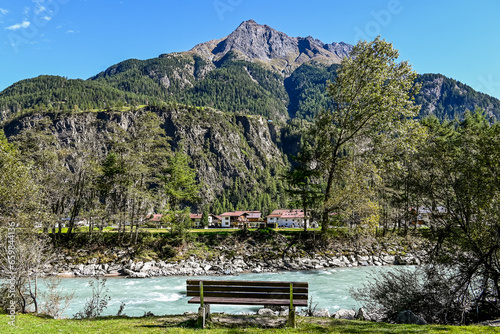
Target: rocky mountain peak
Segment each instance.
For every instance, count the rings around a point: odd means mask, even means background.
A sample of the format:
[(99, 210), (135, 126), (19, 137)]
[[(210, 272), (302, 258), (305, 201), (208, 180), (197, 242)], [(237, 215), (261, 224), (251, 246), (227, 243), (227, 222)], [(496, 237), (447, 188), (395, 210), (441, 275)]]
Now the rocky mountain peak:
[(352, 46), (343, 42), (339, 43), (326, 44), (310, 36), (306, 37), (291, 37), (266, 25), (261, 25), (253, 20), (249, 20), (241, 23), (231, 34), (224, 38), (203, 43), (197, 45), (191, 51), (206, 57), (215, 62), (223, 57), (229, 52), (232, 51), (242, 59), (249, 61), (256, 61), (267, 64), (276, 70), (288, 74), (292, 72), (295, 68), (306, 62), (315, 61), (327, 64), (338, 63), (352, 50)]

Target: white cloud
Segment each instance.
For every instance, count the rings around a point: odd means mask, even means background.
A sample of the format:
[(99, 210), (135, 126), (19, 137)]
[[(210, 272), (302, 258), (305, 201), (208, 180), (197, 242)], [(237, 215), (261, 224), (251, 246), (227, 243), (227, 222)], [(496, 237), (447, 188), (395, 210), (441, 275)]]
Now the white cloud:
[(9, 11), (9, 10), (1, 8), (0, 9), (0, 14), (5, 15), (10, 12)]
[(49, 16), (45, 16), (41, 18), (45, 20), (48, 21), (49, 21), (53, 18)]
[(31, 23), (28, 21), (22, 21), (24, 22), (20, 23), (4, 28), (10, 30), (17, 30), (23, 28), (27, 28), (29, 27)]
[(74, 33), (76, 32), (72, 30), (69, 30), (65, 32), (71, 34)]
[(45, 7), (41, 5), (37, 5), (37, 6), (34, 11), (36, 15), (37, 14), (38, 14), (47, 10), (46, 9)]

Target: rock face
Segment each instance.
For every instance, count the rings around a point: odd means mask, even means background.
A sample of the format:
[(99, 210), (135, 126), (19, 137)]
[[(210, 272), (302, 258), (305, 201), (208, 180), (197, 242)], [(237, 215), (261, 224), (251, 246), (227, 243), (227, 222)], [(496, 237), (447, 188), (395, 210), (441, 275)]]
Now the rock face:
[[(206, 109), (164, 108), (150, 108), (159, 116), (173, 149), (177, 149), (178, 143), (182, 141), (186, 153), (190, 156), (198, 177), (207, 187), (203, 194), (205, 201), (210, 202), (221, 193), (222, 189), (231, 187), (234, 178), (251, 182), (261, 170), (279, 171), (285, 164), (284, 154), (280, 148), (280, 128), (262, 117), (227, 115), (221, 112)], [(60, 147), (72, 147), (88, 148), (93, 147), (93, 151), (102, 153), (104, 157), (110, 149), (108, 144), (117, 126), (128, 133), (135, 132), (139, 125), (138, 118), (147, 111), (141, 109), (137, 111), (117, 112), (84, 112), (62, 117), (52, 114), (27, 116), (11, 123), (4, 129), (7, 137), (15, 136), (24, 131), (29, 131), (40, 127), (54, 134)]]
[(343, 58), (352, 50), (352, 46), (343, 42), (339, 43), (326, 44), (310, 36), (306, 37), (291, 37), (266, 25), (260, 25), (252, 20), (242, 22), (236, 30), (226, 37), (219, 40), (198, 44), (191, 51), (199, 54), (213, 61), (218, 61), (232, 51), (243, 60), (263, 62), (286, 75), (305, 62), (315, 61), (327, 64), (340, 63)]

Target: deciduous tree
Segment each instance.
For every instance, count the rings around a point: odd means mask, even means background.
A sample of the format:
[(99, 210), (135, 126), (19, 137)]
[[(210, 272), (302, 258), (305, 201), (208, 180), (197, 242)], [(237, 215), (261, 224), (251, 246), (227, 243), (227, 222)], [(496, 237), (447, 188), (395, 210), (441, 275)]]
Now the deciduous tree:
[(375, 151), (376, 145), (384, 145), (386, 137), (393, 136), (395, 132), (403, 136), (406, 123), (416, 116), (419, 109), (413, 102), (413, 96), (418, 90), (418, 86), (414, 85), (416, 74), (407, 62), (397, 62), (398, 52), (386, 41), (377, 38), (371, 42), (361, 41), (353, 49), (349, 57), (344, 58), (338, 71), (335, 81), (327, 86), (327, 90), (333, 101), (333, 106), (331, 110), (323, 110), (316, 116), (312, 130), (315, 137), (315, 143), (316, 161), (321, 169), (326, 180), (326, 187), (324, 192), (322, 220), (322, 231), (326, 232), (329, 225), (329, 214), (336, 210), (334, 201), (332, 201), (336, 185), (341, 183), (342, 168), (346, 165), (341, 161), (346, 157), (353, 155), (359, 155), (368, 156)]

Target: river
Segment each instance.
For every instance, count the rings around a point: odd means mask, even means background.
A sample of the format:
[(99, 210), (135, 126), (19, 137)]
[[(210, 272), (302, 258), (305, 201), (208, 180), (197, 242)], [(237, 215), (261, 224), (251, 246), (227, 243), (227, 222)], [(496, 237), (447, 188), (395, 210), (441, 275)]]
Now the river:
[[(156, 315), (181, 314), (187, 311), (197, 311), (197, 304), (187, 304), (188, 299), (185, 286), (187, 278), (194, 278), (240, 280), (289, 281), (305, 281), (309, 283), (309, 297), (319, 309), (323, 308), (328, 309), (331, 314), (341, 308), (346, 309), (356, 309), (361, 306), (349, 296), (349, 288), (358, 287), (369, 281), (372, 276), (382, 271), (393, 270), (397, 267), (386, 266), (382, 267), (370, 266), (372, 267), (343, 267), (320, 270), (270, 273), (255, 274), (251, 273), (234, 276), (219, 276), (215, 277), (199, 276), (195, 277), (177, 276), (150, 278), (145, 279), (115, 278), (108, 278), (106, 284), (111, 299), (102, 315), (116, 315), (121, 304), (126, 303), (122, 314), (130, 316), (142, 316), (146, 312), (151, 312)], [(86, 299), (91, 296), (90, 278), (63, 278), (58, 288), (64, 293), (75, 293), (74, 298), (63, 316), (69, 318), (82, 309)], [(213, 305), (211, 309), (215, 312), (223, 312), (236, 314), (243, 313), (256, 312), (260, 307)], [(41, 290), (44, 291), (44, 284), (42, 279)]]

